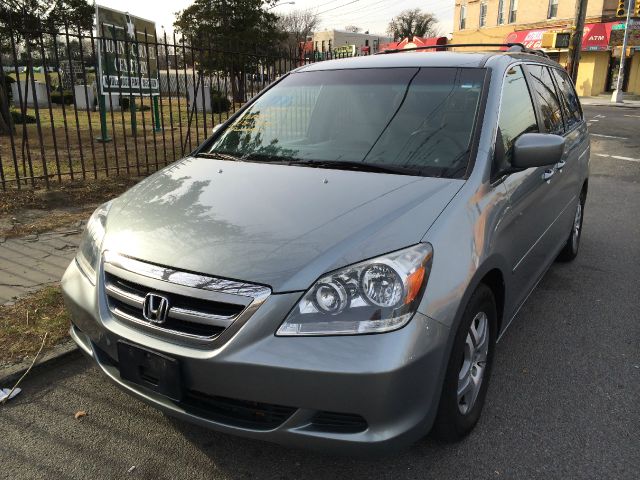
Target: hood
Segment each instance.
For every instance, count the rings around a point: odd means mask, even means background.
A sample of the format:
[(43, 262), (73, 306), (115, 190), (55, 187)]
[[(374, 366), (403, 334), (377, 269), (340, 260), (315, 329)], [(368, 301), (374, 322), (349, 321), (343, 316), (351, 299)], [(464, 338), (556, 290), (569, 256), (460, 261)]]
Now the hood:
[(422, 177), (195, 158), (186, 158), (146, 179), (115, 201), (108, 215), (104, 247), (152, 263), (205, 274), (269, 285), (276, 292), (306, 290), (321, 274), (343, 266), (418, 243), (435, 220), (462, 185), (464, 181)]

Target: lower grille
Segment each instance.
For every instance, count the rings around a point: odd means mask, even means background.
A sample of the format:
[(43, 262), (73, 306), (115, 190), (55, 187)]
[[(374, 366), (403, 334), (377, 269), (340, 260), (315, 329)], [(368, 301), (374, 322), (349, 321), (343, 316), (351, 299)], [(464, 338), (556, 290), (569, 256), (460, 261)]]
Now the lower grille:
[[(291, 417), (297, 408), (243, 400), (233, 399), (225, 397), (208, 395), (194, 390), (187, 390), (181, 401), (176, 403), (189, 413), (226, 425), (257, 430), (271, 430), (278, 427)], [(100, 362), (118, 369), (120, 363), (95, 344), (92, 345), (98, 356)]]
[(358, 433), (367, 429), (368, 425), (365, 419), (359, 415), (333, 412), (320, 411), (311, 419), (311, 427), (313, 430), (326, 432), (349, 433)]
[(256, 402), (239, 400), (216, 396), (211, 396), (195, 391), (188, 391), (181, 404), (188, 412), (220, 423), (258, 430), (270, 430), (276, 428), (286, 421), (296, 410), (297, 408)]

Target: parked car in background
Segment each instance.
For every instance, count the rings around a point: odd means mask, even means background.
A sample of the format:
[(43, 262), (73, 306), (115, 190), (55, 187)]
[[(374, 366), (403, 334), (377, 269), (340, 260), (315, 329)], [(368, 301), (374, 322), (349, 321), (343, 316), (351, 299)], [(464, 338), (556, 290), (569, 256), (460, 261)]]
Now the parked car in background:
[(469, 433), (480, 418), (493, 365), (496, 343), (554, 260), (571, 261), (578, 253), (588, 188), (589, 138), (578, 99), (570, 79), (557, 63), (517, 46), (505, 52), (401, 52), (305, 65), (277, 81), (226, 122), (190, 156), (149, 177), (122, 196), (98, 208), (89, 221), (79, 252), (63, 277), (63, 291), (72, 319), (71, 336), (111, 380), (134, 396), (180, 418), (224, 432), (291, 445), (342, 451), (361, 449), (383, 451), (411, 443), (433, 430), (438, 437), (454, 442)]

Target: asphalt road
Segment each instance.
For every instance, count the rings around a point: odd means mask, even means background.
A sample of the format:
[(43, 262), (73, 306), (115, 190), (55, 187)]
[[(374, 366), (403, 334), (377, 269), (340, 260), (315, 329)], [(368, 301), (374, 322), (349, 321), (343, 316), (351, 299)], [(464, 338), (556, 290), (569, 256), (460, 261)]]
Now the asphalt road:
[[(22, 395), (0, 409), (0, 477), (15, 479), (48, 478), (128, 478), (205, 479), (383, 478), (450, 479), (475, 478), (581, 478), (636, 479), (640, 470), (640, 319), (638, 308), (640, 279), (640, 109), (586, 107), (593, 134), (621, 138), (593, 137), (592, 172), (580, 255), (573, 264), (553, 266), (498, 345), (495, 369), (483, 416), (476, 430), (463, 443), (442, 446), (427, 438), (402, 453), (367, 459), (328, 456), (215, 433), (167, 417), (114, 388), (87, 360), (79, 359), (26, 379)], [(87, 416), (76, 421), (74, 412), (86, 409)]]

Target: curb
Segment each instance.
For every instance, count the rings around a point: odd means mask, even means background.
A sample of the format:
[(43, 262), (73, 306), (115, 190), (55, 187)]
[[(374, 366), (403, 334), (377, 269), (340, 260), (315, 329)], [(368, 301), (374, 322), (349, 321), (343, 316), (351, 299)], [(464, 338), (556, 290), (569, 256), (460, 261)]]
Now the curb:
[[(73, 340), (69, 340), (64, 343), (57, 345), (50, 351), (44, 354), (41, 358), (32, 368), (30, 374), (39, 373), (71, 359), (82, 357), (80, 350)], [(0, 368), (0, 387), (5, 388), (11, 388), (15, 383), (27, 370), (31, 364), (31, 360)]]
[(636, 109), (640, 109), (640, 104), (622, 104), (602, 102), (593, 103), (585, 102), (581, 102), (582, 106), (591, 107), (613, 107), (617, 108)]

